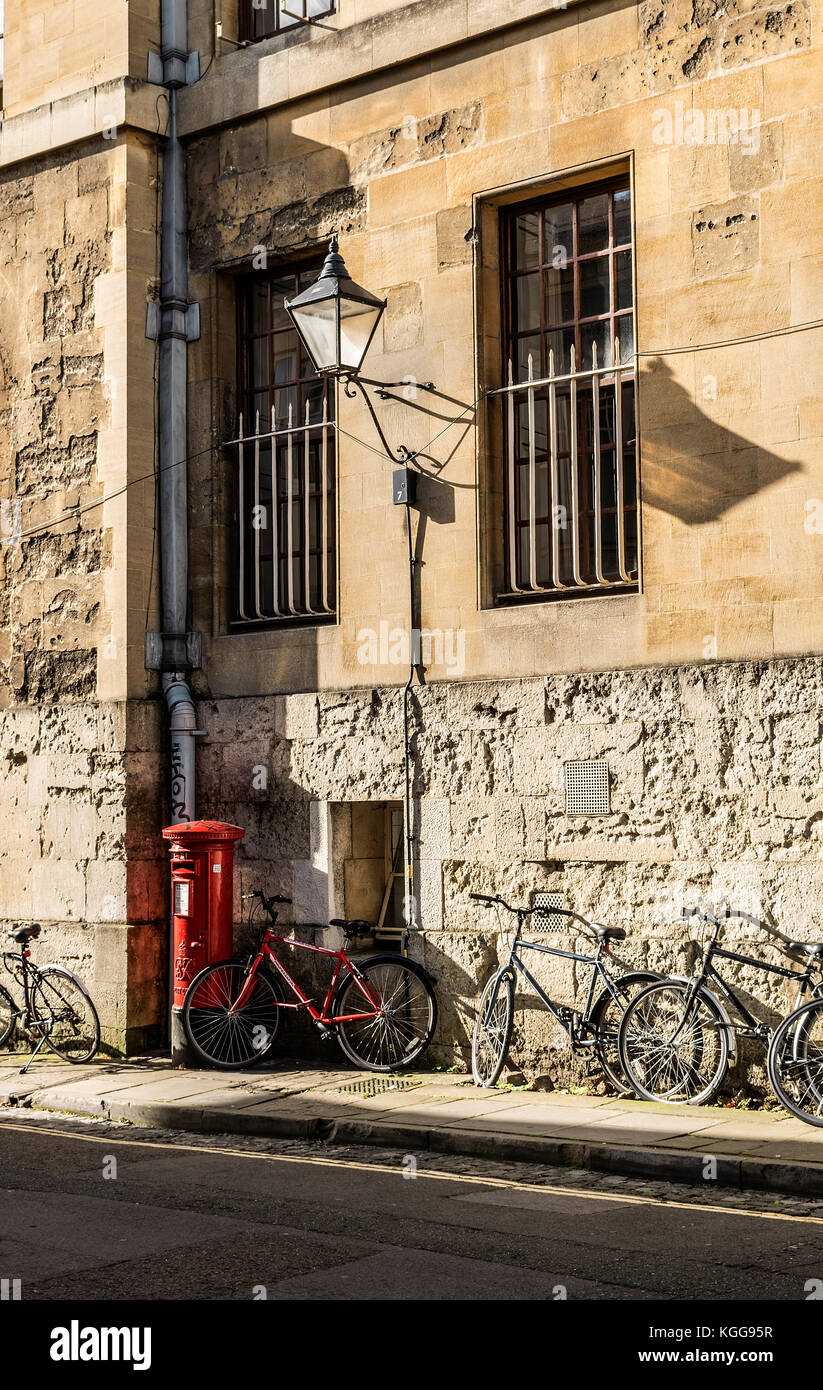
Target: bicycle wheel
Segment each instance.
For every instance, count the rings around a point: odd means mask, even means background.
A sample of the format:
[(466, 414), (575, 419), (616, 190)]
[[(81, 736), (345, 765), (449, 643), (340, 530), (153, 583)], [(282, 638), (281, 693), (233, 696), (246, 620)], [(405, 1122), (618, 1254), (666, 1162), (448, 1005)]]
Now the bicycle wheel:
[(4, 1046), (10, 1042), (14, 1033), (18, 1010), (13, 998), (4, 988), (0, 987), (0, 1047)]
[(729, 1045), (727, 1027), (721, 1007), (708, 991), (700, 990), (686, 1011), (692, 988), (688, 982), (663, 980), (646, 988), (631, 1001), (623, 1016), (618, 1035), (618, 1045), (621, 1064), (632, 1087), (642, 1099), (668, 1103), (706, 1104), (717, 1094), (728, 1069)]
[(98, 1050), (100, 1042), (100, 1025), (94, 1003), (70, 973), (57, 966), (52, 966), (39, 971), (30, 991), (31, 1022), (43, 1024), (49, 1047), (64, 1060), (74, 1063), (83, 1063), (92, 1059)]
[(620, 1022), (629, 1003), (640, 991), (652, 983), (660, 982), (661, 976), (653, 972), (634, 972), (612, 982), (616, 995), (605, 989), (594, 1003), (589, 1023), (597, 1037), (596, 1048), (597, 1056), (604, 1073), (611, 1085), (620, 1093), (633, 1089), (620, 1063), (618, 1040)]
[(818, 998), (802, 1006), (781, 1023), (772, 1040), (768, 1055), (768, 1073), (773, 1090), (785, 1108), (801, 1120), (823, 1128), (823, 999)]
[(231, 1009), (247, 981), (248, 963), (241, 961), (225, 961), (206, 967), (192, 982), (184, 999), (182, 1019), (185, 1035), (195, 1055), (208, 1066), (223, 1069), (241, 1069), (259, 1061), (269, 1053), (279, 1026), (283, 995), (278, 983), (259, 969), (249, 996), (240, 1009)]
[(415, 963), (400, 957), (377, 957), (358, 965), (359, 972), (380, 1004), (379, 1013), (355, 976), (348, 975), (337, 990), (333, 1004), (333, 1016), (367, 1014), (338, 1022), (336, 1028), (338, 1041), (344, 1054), (360, 1068), (380, 1072), (389, 1072), (413, 1063), (427, 1047), (434, 1033), (437, 1020), (437, 1003), (427, 976)]
[(476, 1084), (488, 1088), (494, 1087), (504, 1066), (512, 1033), (514, 1010), (514, 983), (511, 975), (497, 973), (489, 979), (481, 995), (474, 1026), (472, 1054), (472, 1072)]

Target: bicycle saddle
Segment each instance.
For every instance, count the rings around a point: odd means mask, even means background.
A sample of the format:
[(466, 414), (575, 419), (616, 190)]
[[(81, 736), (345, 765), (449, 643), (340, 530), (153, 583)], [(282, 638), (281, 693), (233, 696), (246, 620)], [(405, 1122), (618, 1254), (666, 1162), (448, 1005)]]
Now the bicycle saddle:
[(788, 943), (788, 949), (801, 952), (815, 958), (823, 957), (823, 943), (813, 943), (792, 941)]
[(41, 925), (35, 923), (25, 927), (21, 927), (10, 930), (7, 934), (18, 944), (25, 945), (28, 941), (39, 937), (41, 930)]
[(362, 919), (354, 919), (350, 920), (342, 919), (330, 919), (330, 925), (341, 927), (346, 934), (353, 935), (371, 931), (371, 924)]
[(590, 923), (590, 925), (597, 935), (600, 940), (622, 940), (626, 938), (627, 933), (624, 929), (606, 926), (595, 923)]

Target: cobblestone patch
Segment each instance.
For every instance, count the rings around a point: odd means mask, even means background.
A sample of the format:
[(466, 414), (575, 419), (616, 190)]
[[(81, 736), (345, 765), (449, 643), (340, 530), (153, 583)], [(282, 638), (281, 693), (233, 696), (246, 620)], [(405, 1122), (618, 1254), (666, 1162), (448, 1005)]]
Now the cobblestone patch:
[[(455, 1175), (532, 1187), (638, 1198), (654, 1202), (713, 1207), (796, 1217), (823, 1217), (823, 1200), (764, 1192), (720, 1189), (708, 1182), (700, 1187), (575, 1169), (518, 1162), (501, 1162), (468, 1156), (442, 1155), (423, 1152), (415, 1155), (418, 1178), (430, 1175)], [(9, 1122), (66, 1134), (81, 1133), (143, 1145), (312, 1159), (323, 1157), (368, 1167), (395, 1169), (402, 1177), (407, 1156), (396, 1149), (251, 1137), (219, 1136), (137, 1127), (127, 1122), (114, 1123), (93, 1118), (64, 1118), (17, 1110)]]

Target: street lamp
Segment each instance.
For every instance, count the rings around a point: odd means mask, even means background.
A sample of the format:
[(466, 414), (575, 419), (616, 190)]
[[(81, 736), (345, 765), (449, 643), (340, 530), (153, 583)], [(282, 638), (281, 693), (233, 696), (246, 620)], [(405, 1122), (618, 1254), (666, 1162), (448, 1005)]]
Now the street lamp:
[[(341, 380), (344, 392), (350, 398), (361, 395), (368, 409), (387, 458), (397, 466), (393, 474), (393, 503), (405, 506), (407, 527), (411, 629), (415, 632), (415, 569), (419, 562), (414, 553), (410, 508), (416, 503), (417, 455), (404, 446), (393, 450), (386, 437), (367, 389), (371, 387), (380, 399), (398, 400), (390, 392), (408, 383), (377, 382), (359, 375), (364, 361), (386, 306), (386, 302), (355, 283), (347, 272), (336, 237), (332, 237), (324, 266), (317, 281), (291, 301), (284, 301), (284, 306), (318, 374)], [(409, 699), (415, 666), (413, 650), (409, 678), (404, 690), (405, 836), (409, 896), (412, 904), (416, 902), (411, 819), (411, 769)], [(431, 392), (435, 390), (433, 382), (417, 383), (420, 389)], [(416, 920), (416, 908), (412, 906), (413, 916)]]
[[(414, 500), (415, 479), (408, 471), (416, 457), (405, 445), (393, 450), (387, 440), (366, 387), (372, 387), (380, 399), (396, 399), (389, 392), (408, 383), (380, 382), (360, 377), (360, 371), (388, 302), (353, 282), (338, 249), (337, 237), (333, 235), (321, 274), (312, 285), (292, 300), (284, 300), (284, 306), (318, 374), (341, 380), (345, 394), (352, 399), (359, 392), (367, 406), (387, 457), (394, 463), (403, 464), (402, 475), (395, 474), (395, 502), (406, 504)], [(433, 382), (415, 383), (420, 390), (435, 391)]]
[(318, 374), (336, 377), (354, 377), (360, 370), (387, 303), (355, 283), (349, 275), (339, 249), (337, 239), (333, 236), (321, 274), (317, 281), (291, 301), (285, 301), (285, 307), (301, 339)]

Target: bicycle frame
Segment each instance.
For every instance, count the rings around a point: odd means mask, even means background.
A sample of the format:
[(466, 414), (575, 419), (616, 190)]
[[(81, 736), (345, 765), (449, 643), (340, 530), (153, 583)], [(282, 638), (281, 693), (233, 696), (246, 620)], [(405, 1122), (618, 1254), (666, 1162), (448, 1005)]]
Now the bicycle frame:
[(684, 1023), (701, 988), (710, 980), (733, 1006), (743, 1021), (743, 1028), (731, 1021), (736, 1032), (765, 1040), (770, 1036), (770, 1028), (756, 1020), (728, 982), (724, 980), (714, 965), (715, 958), (719, 957), (784, 978), (799, 981), (799, 987), (796, 1008), (811, 984), (814, 973), (814, 963), (811, 957), (804, 969), (791, 969), (729, 950), (717, 944), (721, 924), (714, 920), (714, 931), (697, 976), (691, 981), (684, 1014)]
[[(599, 942), (594, 957), (521, 939), (525, 913), (517, 912), (517, 929), (510, 950), (508, 963), (499, 970), (501, 975), (514, 967), (525, 978), (541, 1000), (544, 1006), (566, 1032), (573, 1049), (595, 1047), (598, 1035), (583, 1036), (589, 1025), (596, 981), (600, 979), (615, 1000), (618, 995), (612, 980), (602, 963), (601, 956), (607, 947)], [(517, 953), (518, 947), (592, 966), (585, 1007), (582, 1013), (552, 1001), (535, 979)], [(558, 909), (565, 915), (584, 921), (575, 914)]]
[[(26, 1026), (32, 1027), (40, 1020), (32, 1020), (31, 1011), (31, 993), (29, 979), (31, 974), (37, 974), (36, 967), (32, 967), (29, 963), (30, 952), (26, 950), (20, 953), (12, 952), (3, 952), (2, 961), (7, 973), (21, 984), (23, 991), (23, 1007), (15, 1009), (15, 1019), (25, 1016)], [(19, 980), (17, 976), (8, 964), (9, 960), (19, 962), (21, 967), (21, 976)]]
[[(233, 1013), (244, 1007), (252, 991), (256, 977), (264, 961), (270, 964), (292, 992), (297, 1002), (276, 1004), (280, 1008), (306, 1008), (314, 1022), (324, 1027), (344, 1022), (373, 1019), (380, 1014), (382, 1006), (366, 980), (342, 948), (337, 951), (302, 942), (268, 930), (250, 968), (242, 990), (228, 1012)], [(335, 964), (331, 981), (321, 1011), (317, 1010), (312, 999), (306, 996), (272, 949), (272, 944), (289, 946), (333, 959)], [(328, 1012), (343, 968), (358, 981), (361, 990), (373, 1007), (368, 1011), (334, 1016)]]

